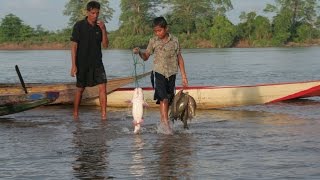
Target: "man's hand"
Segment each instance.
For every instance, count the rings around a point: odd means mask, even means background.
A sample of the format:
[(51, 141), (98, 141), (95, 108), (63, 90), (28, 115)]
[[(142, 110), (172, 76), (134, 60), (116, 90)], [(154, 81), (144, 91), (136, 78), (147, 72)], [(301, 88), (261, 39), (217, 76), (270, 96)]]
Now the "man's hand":
[(187, 78), (182, 78), (182, 86), (184, 87), (188, 87), (188, 82)]
[(103, 21), (98, 20), (97, 23), (97, 24), (100, 28), (102, 31), (106, 31), (106, 27)]
[(135, 47), (134, 49), (133, 47), (133, 52), (134, 54), (138, 54), (140, 50), (140, 48), (139, 47)]
[(77, 72), (77, 67), (73, 66), (72, 67), (70, 73), (71, 77), (75, 77)]

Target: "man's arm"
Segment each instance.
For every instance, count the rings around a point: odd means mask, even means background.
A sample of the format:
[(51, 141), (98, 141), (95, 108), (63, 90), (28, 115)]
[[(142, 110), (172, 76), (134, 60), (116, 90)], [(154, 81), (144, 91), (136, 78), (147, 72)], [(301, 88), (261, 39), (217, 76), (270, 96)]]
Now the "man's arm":
[(139, 54), (140, 57), (145, 61), (147, 61), (149, 59), (150, 55), (147, 51), (142, 52), (140, 49), (140, 48), (137, 47), (133, 49), (133, 53), (135, 54)]
[(102, 45), (104, 48), (108, 48), (109, 42), (107, 32), (105, 29), (103, 32), (102, 30)]
[(70, 72), (72, 77), (74, 77), (76, 75), (77, 71), (76, 61), (76, 57), (78, 45), (78, 43), (73, 41), (71, 43), (71, 53), (72, 63), (71, 72)]
[(108, 36), (105, 25), (103, 22), (104, 21), (97, 21), (97, 24), (100, 28), (102, 32), (102, 46), (105, 48), (107, 48), (109, 44)]
[(182, 78), (182, 85), (185, 87), (189, 86), (188, 85), (188, 81), (186, 73), (184, 64), (184, 60), (180, 52), (177, 56), (178, 60), (178, 63), (180, 71)]

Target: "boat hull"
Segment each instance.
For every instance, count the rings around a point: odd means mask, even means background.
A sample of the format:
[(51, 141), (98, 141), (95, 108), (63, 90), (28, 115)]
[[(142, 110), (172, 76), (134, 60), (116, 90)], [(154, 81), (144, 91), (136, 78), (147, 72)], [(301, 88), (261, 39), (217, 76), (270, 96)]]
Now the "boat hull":
[[(264, 84), (248, 86), (197, 86), (185, 88), (183, 92), (188, 92), (196, 101), (198, 109), (206, 109), (221, 108), (239, 106), (255, 105), (262, 104), (271, 103), (293, 99), (316, 96), (320, 96), (320, 81), (310, 81), (308, 82), (280, 83), (278, 84)], [(133, 90), (135, 88), (120, 88), (107, 96), (107, 103), (109, 107), (127, 107), (131, 105), (127, 102), (132, 98)], [(153, 99), (154, 91), (152, 88), (146, 87), (143, 89), (145, 101), (149, 104), (150, 107), (158, 107), (158, 106)], [(84, 102), (83, 105), (99, 105), (99, 99), (93, 99)], [(182, 87), (177, 87), (176, 92), (182, 89)]]
[[(74, 99), (74, 95), (77, 88), (76, 89), (75, 83), (52, 83), (48, 84), (38, 83), (27, 83), (26, 85), (27, 91), (30, 93), (39, 92), (56, 91), (60, 93), (59, 98), (55, 101), (50, 104), (72, 104)], [(111, 93), (112, 92), (116, 89), (123, 86), (133, 82), (137, 79), (143, 78), (144, 77), (150, 74), (150, 72), (148, 72), (137, 76), (137, 78), (133, 77), (128, 77), (116, 78), (108, 80), (107, 85), (107, 94)], [(23, 94), (25, 93), (20, 84), (0, 84), (0, 95), (14, 95)], [(84, 100), (96, 98), (99, 96), (99, 91), (98, 86), (93, 86), (95, 87), (86, 87), (86, 88), (82, 96), (83, 101)]]
[(21, 95), (16, 95), (0, 96), (0, 116), (12, 114), (17, 113), (31, 109), (44, 105), (54, 102), (59, 96), (59, 92), (41, 92), (39, 93), (33, 93)]

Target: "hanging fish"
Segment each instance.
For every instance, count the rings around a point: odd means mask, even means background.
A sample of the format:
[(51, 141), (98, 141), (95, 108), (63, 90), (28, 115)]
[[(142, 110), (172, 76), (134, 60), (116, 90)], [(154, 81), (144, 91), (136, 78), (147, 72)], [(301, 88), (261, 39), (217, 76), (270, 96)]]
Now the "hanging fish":
[(188, 106), (189, 118), (190, 120), (194, 117), (196, 116), (196, 111), (195, 113), (197, 106), (197, 105), (194, 98), (193, 97), (189, 95)]
[(180, 118), (183, 123), (184, 127), (183, 125), (184, 129), (189, 129), (188, 125), (189, 113), (189, 108), (187, 105), (181, 114)]
[(170, 117), (172, 121), (180, 119), (183, 122), (184, 126), (185, 129), (189, 129), (188, 124), (188, 120), (191, 120), (195, 115), (196, 107), (196, 103), (193, 97), (188, 94), (188, 92), (184, 93), (183, 90), (180, 90), (175, 96), (172, 103), (170, 107)]
[(183, 92), (183, 90), (180, 90), (174, 97), (170, 106), (170, 118), (172, 121), (177, 120), (178, 116), (177, 111), (177, 103), (181, 96)]
[(189, 97), (188, 93), (182, 93), (178, 101), (177, 100), (176, 109), (176, 113), (181, 120), (181, 116), (182, 117), (185, 110), (187, 110), (188, 103)]
[(141, 125), (143, 122), (143, 118), (144, 106), (148, 105), (147, 104), (144, 100), (144, 97), (142, 88), (135, 88), (133, 94), (132, 101), (131, 99), (132, 107), (132, 112), (134, 128), (134, 133), (136, 134), (140, 131)]

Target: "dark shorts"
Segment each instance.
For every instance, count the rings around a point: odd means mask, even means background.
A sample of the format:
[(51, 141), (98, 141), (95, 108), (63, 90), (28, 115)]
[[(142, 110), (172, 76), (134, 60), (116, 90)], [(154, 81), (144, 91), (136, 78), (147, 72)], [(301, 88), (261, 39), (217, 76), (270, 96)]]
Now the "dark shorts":
[(107, 83), (107, 79), (104, 67), (102, 64), (101, 66), (97, 67), (91, 67), (83, 69), (79, 68), (78, 67), (77, 78), (76, 86), (80, 88), (89, 87), (95, 86), (99, 84)]
[(170, 105), (172, 101), (174, 96), (175, 86), (176, 75), (173, 75), (168, 78), (164, 78), (166, 77), (156, 72), (155, 73), (155, 89), (154, 100), (157, 100), (156, 104), (160, 104), (160, 101), (163, 101), (164, 99), (168, 99), (169, 103)]

